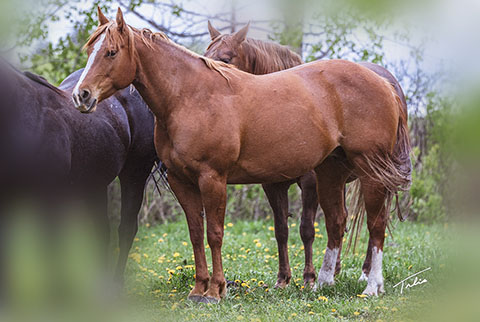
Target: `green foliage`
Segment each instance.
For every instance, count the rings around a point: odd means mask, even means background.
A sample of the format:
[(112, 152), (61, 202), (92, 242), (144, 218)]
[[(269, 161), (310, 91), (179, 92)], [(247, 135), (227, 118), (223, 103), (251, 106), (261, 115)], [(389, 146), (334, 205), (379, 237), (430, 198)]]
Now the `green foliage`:
[[(414, 167), (412, 175), (412, 185), (410, 191), (410, 196), (412, 200), (410, 211), (414, 213), (417, 218), (422, 221), (433, 221), (444, 220), (446, 215), (446, 210), (443, 203), (442, 195), (440, 189), (440, 183), (446, 179), (443, 176), (443, 170), (440, 165), (440, 160), (439, 145), (434, 145), (423, 158), (421, 166)], [(418, 155), (419, 151), (416, 147), (414, 154)]]
[(412, 201), (411, 210), (419, 220), (428, 221), (445, 220), (447, 213), (447, 209), (445, 201), (449, 194), (451, 194), (449, 182), (451, 174), (453, 159), (451, 152), (452, 142), (452, 135), (455, 116), (452, 112), (452, 102), (445, 99), (440, 99), (438, 95), (432, 93), (428, 95), (428, 101), (426, 115), (424, 119), (426, 135), (424, 139), (427, 143), (423, 145), (425, 150), (421, 152), (418, 147), (414, 149), (415, 162), (412, 177), (412, 183), (410, 194)]

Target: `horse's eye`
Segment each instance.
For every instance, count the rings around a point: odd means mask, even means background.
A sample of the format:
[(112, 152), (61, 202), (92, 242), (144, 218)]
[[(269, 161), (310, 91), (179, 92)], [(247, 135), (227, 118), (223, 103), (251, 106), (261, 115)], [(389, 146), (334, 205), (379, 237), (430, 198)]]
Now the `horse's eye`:
[(113, 50), (109, 50), (111, 51), (108, 51), (106, 56), (109, 57), (115, 57), (117, 53), (117, 51)]
[(230, 64), (231, 58), (227, 58), (223, 57), (225, 58), (220, 58), (220, 62), (221, 61), (225, 63)]

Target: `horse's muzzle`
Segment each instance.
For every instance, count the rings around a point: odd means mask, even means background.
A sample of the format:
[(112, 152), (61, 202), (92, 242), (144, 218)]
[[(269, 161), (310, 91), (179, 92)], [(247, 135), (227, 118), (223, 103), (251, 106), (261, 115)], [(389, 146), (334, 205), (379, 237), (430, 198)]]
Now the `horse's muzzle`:
[(91, 97), (90, 93), (86, 91), (82, 91), (82, 94), (77, 93), (73, 93), (72, 95), (72, 99), (76, 109), (83, 113), (91, 113), (95, 111), (97, 106), (98, 100), (95, 98)]

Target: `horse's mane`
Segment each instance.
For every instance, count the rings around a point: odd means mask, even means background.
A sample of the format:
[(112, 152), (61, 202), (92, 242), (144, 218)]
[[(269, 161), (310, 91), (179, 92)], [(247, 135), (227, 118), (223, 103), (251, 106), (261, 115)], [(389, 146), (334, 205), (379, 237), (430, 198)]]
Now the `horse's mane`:
[(22, 73), (25, 76), (29, 79), (57, 93), (58, 94), (65, 96), (65, 92), (55, 86), (51, 84), (43, 77), (33, 73), (27, 71)]
[[(294, 67), (304, 63), (303, 62), (302, 58), (296, 53), (291, 50), (287, 47), (271, 42), (270, 42), (247, 38), (241, 45), (245, 55), (246, 63), (249, 72), (258, 75), (266, 74), (276, 72)], [(229, 35), (220, 35), (211, 42), (207, 49), (208, 50)]]
[[(152, 44), (154, 44), (158, 41), (166, 42), (172, 46), (191, 56), (202, 60), (209, 69), (217, 72), (223, 76), (228, 82), (229, 80), (228, 76), (224, 73), (225, 70), (232, 69), (237, 69), (232, 65), (230, 65), (223, 62), (219, 62), (200, 55), (174, 42), (163, 32), (154, 32), (147, 28), (139, 29), (126, 25), (127, 29), (130, 54), (130, 57), (134, 58), (134, 49), (135, 35), (138, 35), (145, 45), (153, 49)], [(115, 22), (112, 21), (108, 23), (98, 27), (96, 31), (91, 35), (84, 47), (84, 49), (92, 45), (101, 34), (106, 33), (106, 39), (108, 43), (121, 43), (121, 40), (117, 33), (110, 32), (112, 27), (116, 26)]]
[(247, 38), (242, 44), (243, 50), (244, 51), (247, 64), (253, 73), (258, 75), (271, 73), (291, 68), (303, 64), (302, 58), (296, 53), (285, 46), (270, 42)]

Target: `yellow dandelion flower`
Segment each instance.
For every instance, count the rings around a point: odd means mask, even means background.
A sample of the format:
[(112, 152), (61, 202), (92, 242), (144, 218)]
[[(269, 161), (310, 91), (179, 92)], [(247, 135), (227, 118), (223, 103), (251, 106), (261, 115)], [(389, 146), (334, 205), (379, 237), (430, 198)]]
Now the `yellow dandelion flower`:
[(184, 241), (183, 243), (182, 241), (183, 246), (188, 246), (188, 243)]
[(326, 253), (326, 249), (325, 248), (322, 252), (322, 254), (325, 254)]
[(395, 307), (390, 310), (393, 312), (395, 312), (399, 310)]
[(140, 241), (141, 240), (137, 237), (135, 237), (134, 240), (136, 242)]
[(273, 226), (269, 226), (268, 229), (270, 231), (274, 231), (274, 227)]
[(265, 252), (269, 252), (271, 250), (269, 248), (265, 248), (264, 250)]
[(233, 223), (229, 223), (228, 222), (227, 227), (233, 227)]
[(296, 227), (296, 223), (292, 223), (291, 226), (292, 227)]
[(313, 315), (316, 314), (312, 311), (309, 311), (308, 313), (309, 315)]
[(145, 225), (147, 229), (148, 228), (151, 226), (150, 223), (148, 223)]
[(319, 223), (318, 225), (318, 222), (315, 222), (314, 225), (314, 227), (318, 227)]
[(413, 266), (414, 265), (409, 265), (407, 269), (410, 270)]
[(181, 270), (184, 268), (182, 266), (178, 266), (177, 265), (176, 270)]
[(257, 242), (256, 245), (256, 247), (260, 247), (263, 245), (259, 242)]
[(315, 228), (315, 232), (317, 233), (321, 230), (319, 228)]
[(261, 287), (265, 284), (264, 281), (259, 281), (258, 284), (259, 287)]
[(128, 256), (136, 262), (139, 263), (141, 262), (141, 255), (137, 253), (132, 253)]
[(357, 297), (361, 298), (365, 298), (368, 296), (365, 294), (357, 294)]
[(326, 302), (328, 302), (328, 298), (324, 296), (319, 296), (318, 299), (319, 300)]
[(176, 251), (173, 255), (173, 257), (178, 257), (181, 255), (177, 252)]
[(334, 308), (331, 309), (332, 312), (336, 312), (336, 309)]
[(352, 314), (354, 314), (356, 316), (360, 315), (360, 313), (356, 311)]
[(164, 239), (160, 238), (158, 240), (159, 243), (163, 243), (164, 241)]

